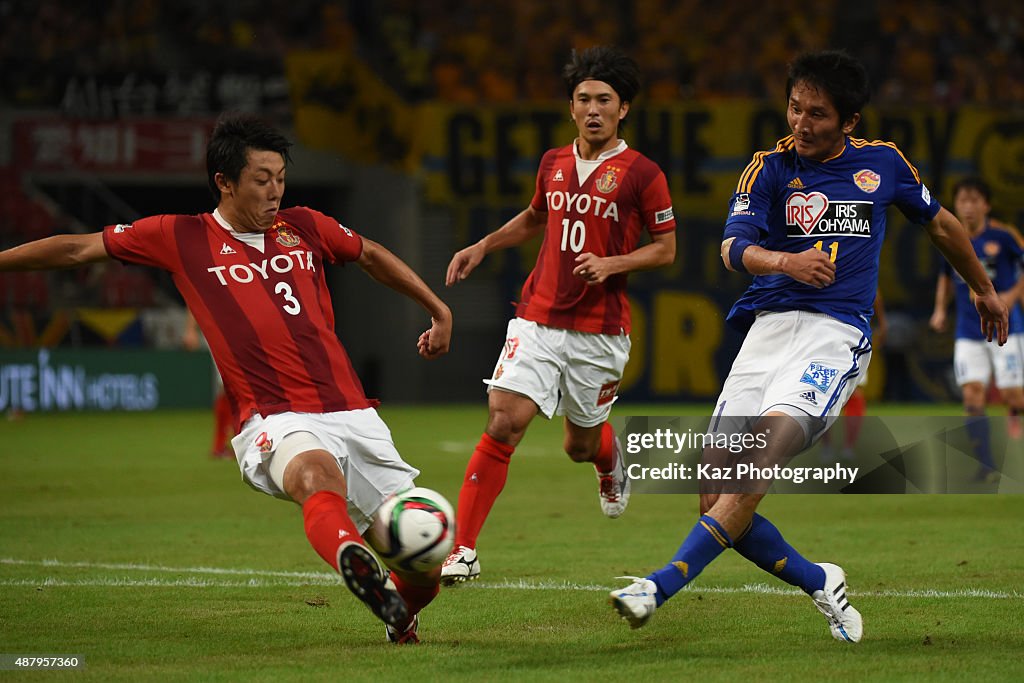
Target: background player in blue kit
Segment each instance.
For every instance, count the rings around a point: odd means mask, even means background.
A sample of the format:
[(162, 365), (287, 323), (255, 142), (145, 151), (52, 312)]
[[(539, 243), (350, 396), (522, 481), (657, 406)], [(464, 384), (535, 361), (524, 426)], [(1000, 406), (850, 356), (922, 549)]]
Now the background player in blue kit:
[(988, 421), (984, 418), (988, 383), (992, 380), (1010, 409), (1024, 411), (1024, 363), (1022, 357), (1022, 343), (1024, 339), (1024, 316), (1018, 303), (1024, 286), (1021, 270), (1024, 253), (1017, 233), (1006, 226), (990, 219), (990, 189), (982, 179), (972, 177), (963, 179), (954, 186), (954, 210), (968, 231), (975, 252), (1009, 310), (1009, 342), (1003, 346), (994, 346), (986, 343), (980, 332), (978, 314), (972, 303), (968, 285), (945, 264), (937, 280), (934, 311), (929, 324), (935, 331), (942, 331), (946, 325), (946, 314), (950, 295), (955, 292), (956, 312), (954, 367), (957, 383), (961, 388), (964, 409), (967, 415), (967, 431), (980, 465), (976, 479), (994, 477)]
[[(983, 337), (1006, 343), (1007, 310), (979, 262), (960, 222), (934, 199), (913, 166), (892, 143), (850, 138), (870, 94), (864, 66), (842, 51), (803, 54), (791, 65), (787, 82), (787, 118), (792, 134), (779, 141), (774, 150), (756, 153), (740, 178), (731, 202), (721, 250), (726, 268), (755, 275), (753, 282), (726, 318), (747, 335), (719, 396), (709, 432), (719, 432), (727, 422), (764, 437), (766, 448), (745, 454), (762, 464), (781, 463), (810, 446), (837, 417), (870, 359), (872, 305), (877, 287), (879, 254), (886, 230), (886, 209), (895, 204), (909, 220), (924, 225), (930, 239), (974, 291)], [(611, 604), (634, 629), (644, 625), (661, 605), (693, 579), (725, 549), (731, 547), (758, 566), (808, 593), (827, 620), (834, 639), (852, 643), (862, 639), (862, 618), (846, 599), (845, 572), (834, 564), (812, 564), (787, 543), (774, 525), (755, 511), (770, 482), (756, 489), (743, 486), (715, 491), (702, 487), (700, 518), (669, 563), (653, 573), (611, 593)], [(705, 462), (729, 455), (705, 448)]]

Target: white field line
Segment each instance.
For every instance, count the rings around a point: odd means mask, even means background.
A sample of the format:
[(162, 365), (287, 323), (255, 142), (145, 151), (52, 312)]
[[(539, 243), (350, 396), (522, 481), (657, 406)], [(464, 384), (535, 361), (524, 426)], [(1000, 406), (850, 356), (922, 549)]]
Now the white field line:
[[(227, 588), (327, 586), (339, 585), (339, 576), (328, 572), (297, 572), (199, 567), (169, 567), (157, 565), (125, 563), (64, 562), (57, 560), (30, 561), (11, 558), (0, 558), (0, 565), (38, 567), (56, 569), (98, 569), (107, 570), (250, 577), (240, 580), (191, 577), (172, 579), (143, 579), (108, 577), (65, 579), (50, 576), (24, 579), (0, 579), (0, 586), (45, 587), (205, 587)], [(1024, 600), (1024, 593), (1016, 591), (998, 591), (968, 588), (952, 590), (912, 590), (850, 591), (850, 595), (861, 597), (963, 599), (968, 598), (1003, 599)], [(495, 582), (478, 581), (466, 584), (459, 589), (482, 590), (523, 590), (604, 592), (613, 590), (613, 586), (548, 580), (530, 581), (521, 579)], [(799, 589), (757, 583), (734, 587), (698, 585), (685, 588), (684, 592), (719, 594), (755, 594), (789, 596), (804, 596)]]

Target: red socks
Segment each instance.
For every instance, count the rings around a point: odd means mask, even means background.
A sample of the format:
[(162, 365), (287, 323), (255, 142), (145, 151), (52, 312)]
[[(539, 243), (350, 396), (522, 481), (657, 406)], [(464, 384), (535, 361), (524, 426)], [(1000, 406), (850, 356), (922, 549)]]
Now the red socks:
[(614, 431), (609, 422), (605, 422), (602, 426), (599, 449), (593, 463), (598, 472), (603, 474), (612, 472), (615, 466), (614, 455), (614, 442), (615, 436)]
[(392, 571), (390, 577), (394, 584), (399, 594), (407, 605), (410, 618), (417, 614), (433, 600), (438, 594), (440, 590), (440, 583), (435, 583), (429, 586), (415, 585), (404, 581), (396, 572)]
[(503, 489), (507, 478), (509, 463), (514, 447), (497, 441), (485, 433), (478, 443), (468, 463), (463, 484), (459, 494), (456, 522), (456, 532), (455, 545), (475, 548), (479, 533), (496, 499)]
[(302, 506), (305, 530), (308, 540), (319, 555), (338, 572), (337, 555), (341, 544), (352, 541), (365, 545), (355, 525), (347, 513), (347, 503), (344, 497), (332, 491), (319, 491), (308, 498)]

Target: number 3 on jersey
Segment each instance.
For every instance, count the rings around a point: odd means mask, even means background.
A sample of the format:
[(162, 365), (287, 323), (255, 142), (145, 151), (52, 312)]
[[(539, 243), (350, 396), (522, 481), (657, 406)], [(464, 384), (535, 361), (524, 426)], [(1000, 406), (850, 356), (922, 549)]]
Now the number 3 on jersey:
[(570, 228), (570, 220), (567, 218), (562, 218), (562, 225), (561, 251), (566, 251), (567, 247), (577, 254), (581, 252), (585, 243), (586, 235), (586, 226), (582, 220), (577, 220), (573, 221)]
[[(833, 241), (829, 246), (829, 258), (830, 262), (835, 263), (837, 257), (838, 247), (838, 241)], [(814, 245), (815, 249), (822, 251), (823, 247), (823, 241), (819, 239)]]
[(288, 283), (282, 282), (278, 282), (274, 289), (274, 293), (282, 295), (287, 303), (282, 306), (283, 310), (293, 316), (298, 315), (301, 310), (301, 306), (298, 300), (293, 296), (291, 287)]

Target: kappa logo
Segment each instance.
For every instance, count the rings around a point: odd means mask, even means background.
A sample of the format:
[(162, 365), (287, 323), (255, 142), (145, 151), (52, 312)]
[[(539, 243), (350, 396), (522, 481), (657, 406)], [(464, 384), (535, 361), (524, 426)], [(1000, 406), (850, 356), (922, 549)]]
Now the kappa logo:
[(786, 205), (786, 219), (787, 225), (798, 226), (806, 235), (810, 235), (818, 221), (825, 213), (829, 206), (828, 198), (820, 192), (807, 193), (795, 192), (788, 199)]
[(220, 255), (225, 255), (236, 254), (235, 250), (225, 242), (222, 246), (220, 251)]
[(595, 187), (601, 192), (605, 194), (612, 192), (618, 186), (617, 173), (622, 170), (616, 167), (608, 166), (604, 172), (595, 182)]
[(563, 182), (564, 180), (563, 174), (561, 169), (557, 169), (552, 179), (552, 182)]
[(816, 393), (813, 391), (808, 391), (800, 394), (800, 398), (817, 407), (817, 402)]
[(880, 184), (880, 175), (869, 169), (863, 169), (853, 174), (853, 179), (858, 188), (867, 193), (872, 193), (876, 191)]
[(811, 362), (804, 372), (800, 380), (801, 383), (805, 383), (810, 385), (822, 393), (826, 393), (838, 374), (838, 370), (817, 362)]
[(800, 178), (796, 177), (787, 184), (787, 187), (791, 189), (804, 189), (805, 187)]

